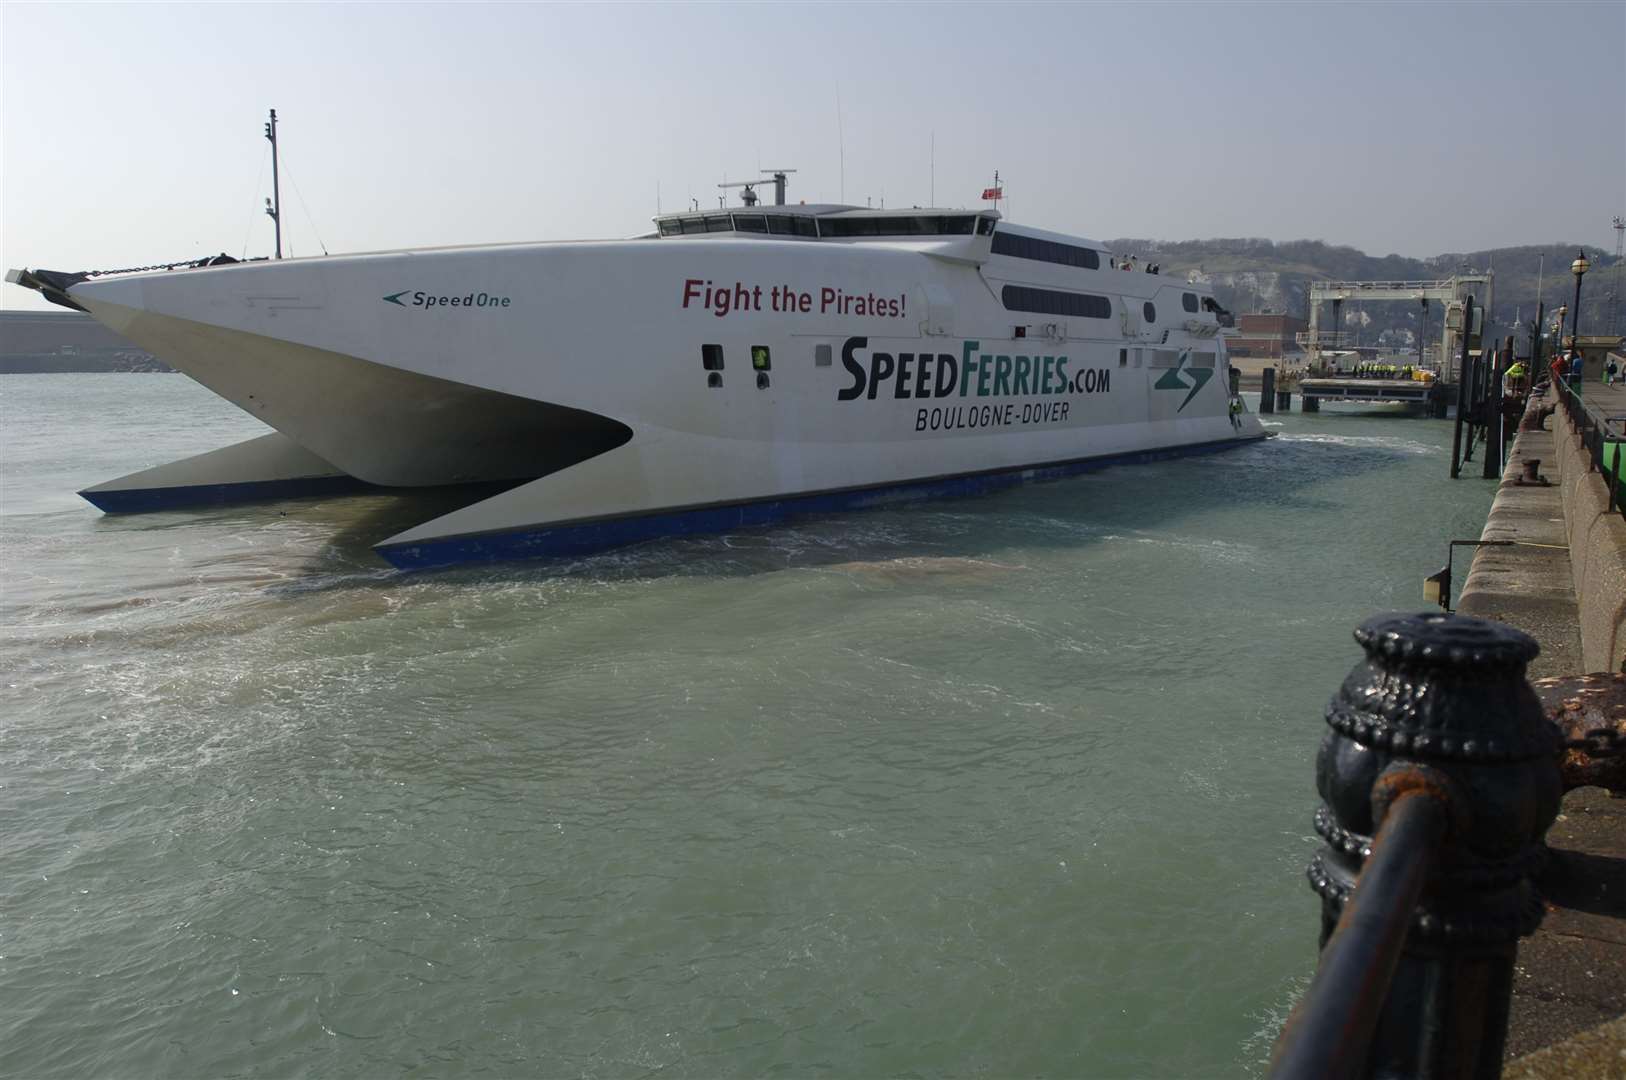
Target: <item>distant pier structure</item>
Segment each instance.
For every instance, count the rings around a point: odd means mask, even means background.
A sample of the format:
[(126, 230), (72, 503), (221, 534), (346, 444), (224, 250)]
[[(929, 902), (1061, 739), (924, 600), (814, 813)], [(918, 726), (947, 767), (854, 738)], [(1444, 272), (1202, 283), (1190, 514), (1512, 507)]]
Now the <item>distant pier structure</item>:
[[(1304, 350), (1309, 371), (1299, 384), (1303, 411), (1314, 412), (1322, 400), (1413, 404), (1433, 416), (1444, 416), (1461, 379), (1462, 359), (1476, 353), (1484, 328), (1484, 315), (1494, 298), (1494, 274), (1486, 273), (1461, 273), (1445, 279), (1420, 281), (1323, 281), (1310, 283), (1308, 330), (1297, 335), (1296, 342)], [(1416, 374), (1409, 378), (1374, 377), (1369, 364), (1356, 371), (1341, 370), (1344, 357), (1358, 356), (1342, 326), (1342, 305), (1351, 300), (1358, 302), (1409, 302), (1421, 305), (1423, 317), (1415, 361), (1401, 361), (1390, 367), (1411, 368)], [(1430, 325), (1430, 302), (1439, 304), (1439, 341), (1435, 364), (1426, 363), (1425, 345)], [(1320, 322), (1322, 305), (1331, 303), (1333, 331), (1323, 331)], [(1476, 292), (1483, 297), (1483, 303), (1473, 303)]]
[[(1459, 274), (1439, 281), (1319, 281), (1310, 283), (1308, 330), (1296, 336), (1312, 369), (1323, 367), (1325, 354), (1350, 348), (1349, 337), (1342, 329), (1342, 305), (1346, 302), (1410, 302), (1422, 305), (1425, 327), (1419, 337), (1418, 366), (1423, 366), (1422, 343), (1428, 328), (1431, 300), (1443, 305), (1444, 317), (1440, 320), (1439, 377), (1443, 382), (1455, 383), (1460, 373), (1455, 369), (1462, 334), (1477, 338), (1482, 333), (1481, 314), (1490, 309), (1494, 301), (1494, 273)], [(1483, 288), (1472, 327), (1465, 327), (1466, 299)], [(1331, 303), (1333, 331), (1323, 331), (1320, 327), (1321, 307)]]

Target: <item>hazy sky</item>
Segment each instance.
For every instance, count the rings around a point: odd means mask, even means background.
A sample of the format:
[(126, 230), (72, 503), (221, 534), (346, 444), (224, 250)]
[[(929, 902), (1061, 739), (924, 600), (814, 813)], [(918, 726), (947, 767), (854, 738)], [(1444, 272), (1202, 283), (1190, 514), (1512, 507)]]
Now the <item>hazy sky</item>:
[[(271, 182), (261, 125), (273, 105), (281, 118), (285, 244), (297, 254), (350, 251), (465, 242), (622, 236), (645, 230), (657, 206), (716, 205), (718, 180), (749, 178), (761, 167), (794, 167), (792, 199), (927, 205), (942, 205), (972, 205), (998, 168), (1014, 220), (1089, 236), (1310, 238), (1414, 256), (1563, 239), (1613, 247), (1612, 215), (1626, 213), (1626, 2), (1601, 3), (1213, 4), (498, 5), (0, 4), (0, 263), (72, 270), (142, 265), (218, 252), (269, 254), (273, 231), (261, 208)], [(6, 286), (0, 307), (36, 306), (30, 293)]]

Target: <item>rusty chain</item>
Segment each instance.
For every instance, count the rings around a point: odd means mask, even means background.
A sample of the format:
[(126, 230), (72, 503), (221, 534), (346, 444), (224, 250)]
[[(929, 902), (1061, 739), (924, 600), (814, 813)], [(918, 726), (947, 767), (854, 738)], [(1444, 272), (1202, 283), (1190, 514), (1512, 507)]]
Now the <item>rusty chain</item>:
[(1616, 729), (1599, 728), (1586, 731), (1580, 738), (1565, 740), (1565, 749), (1581, 751), (1594, 758), (1606, 758), (1626, 756), (1626, 733)]

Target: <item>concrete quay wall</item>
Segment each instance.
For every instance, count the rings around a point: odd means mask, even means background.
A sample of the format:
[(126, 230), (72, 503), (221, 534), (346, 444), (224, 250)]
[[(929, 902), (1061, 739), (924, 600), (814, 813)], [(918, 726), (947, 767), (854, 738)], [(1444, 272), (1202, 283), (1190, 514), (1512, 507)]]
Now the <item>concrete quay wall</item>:
[[(1619, 671), (1626, 652), (1626, 520), (1607, 510), (1608, 494), (1604, 476), (1590, 469), (1587, 453), (1563, 409), (1556, 409), (1546, 422), (1548, 430), (1518, 432), (1481, 540), (1514, 540), (1516, 547), (1479, 547), (1457, 608), (1463, 613), (1512, 623), (1540, 641), (1543, 653), (1531, 667), (1531, 678)], [(1520, 483), (1524, 460), (1539, 459), (1546, 486)], [(1554, 404), (1552, 390), (1539, 404)]]
[(1618, 512), (1608, 511), (1608, 480), (1602, 472), (1591, 470), (1589, 455), (1564, 410), (1558, 409), (1549, 422), (1554, 428), (1555, 470), (1560, 492), (1578, 606), (1583, 672), (1620, 671), (1626, 652), (1626, 559), (1626, 522)]

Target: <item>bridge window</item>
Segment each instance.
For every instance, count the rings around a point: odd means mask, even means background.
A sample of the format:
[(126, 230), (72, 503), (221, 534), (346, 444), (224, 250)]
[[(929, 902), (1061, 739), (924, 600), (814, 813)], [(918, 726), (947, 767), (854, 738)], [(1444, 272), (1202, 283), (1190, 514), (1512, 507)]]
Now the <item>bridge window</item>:
[(741, 214), (735, 213), (733, 217), (735, 230), (742, 232), (767, 233), (767, 225), (764, 215), (758, 214)]
[(1107, 319), (1112, 318), (1112, 304), (1106, 297), (1093, 295), (1040, 289), (1025, 286), (1007, 285), (1002, 288), (1002, 302), (1008, 310), (1057, 315)]
[(891, 216), (835, 217), (821, 219), (819, 228), (821, 235), (834, 238), (882, 236), (957, 235), (972, 235), (977, 220), (974, 216), (914, 215)]
[(1182, 294), (1182, 306), (1185, 311), (1189, 313), (1198, 313), (1199, 307), (1197, 296), (1193, 293), (1189, 293)]
[(996, 231), (993, 236), (992, 253), (1037, 261), (1042, 261), (1088, 269), (1099, 269), (1099, 255), (1094, 249), (1018, 235), (1003, 231)]
[(725, 232), (732, 231), (732, 227), (729, 214), (708, 215), (704, 218), (705, 232)]
[(676, 219), (663, 219), (658, 224), (660, 236), (668, 236), (681, 235), (682, 231), (682, 224), (680, 220)]
[(995, 220), (990, 217), (979, 217), (977, 225), (977, 235), (989, 235), (994, 232), (995, 224)]

